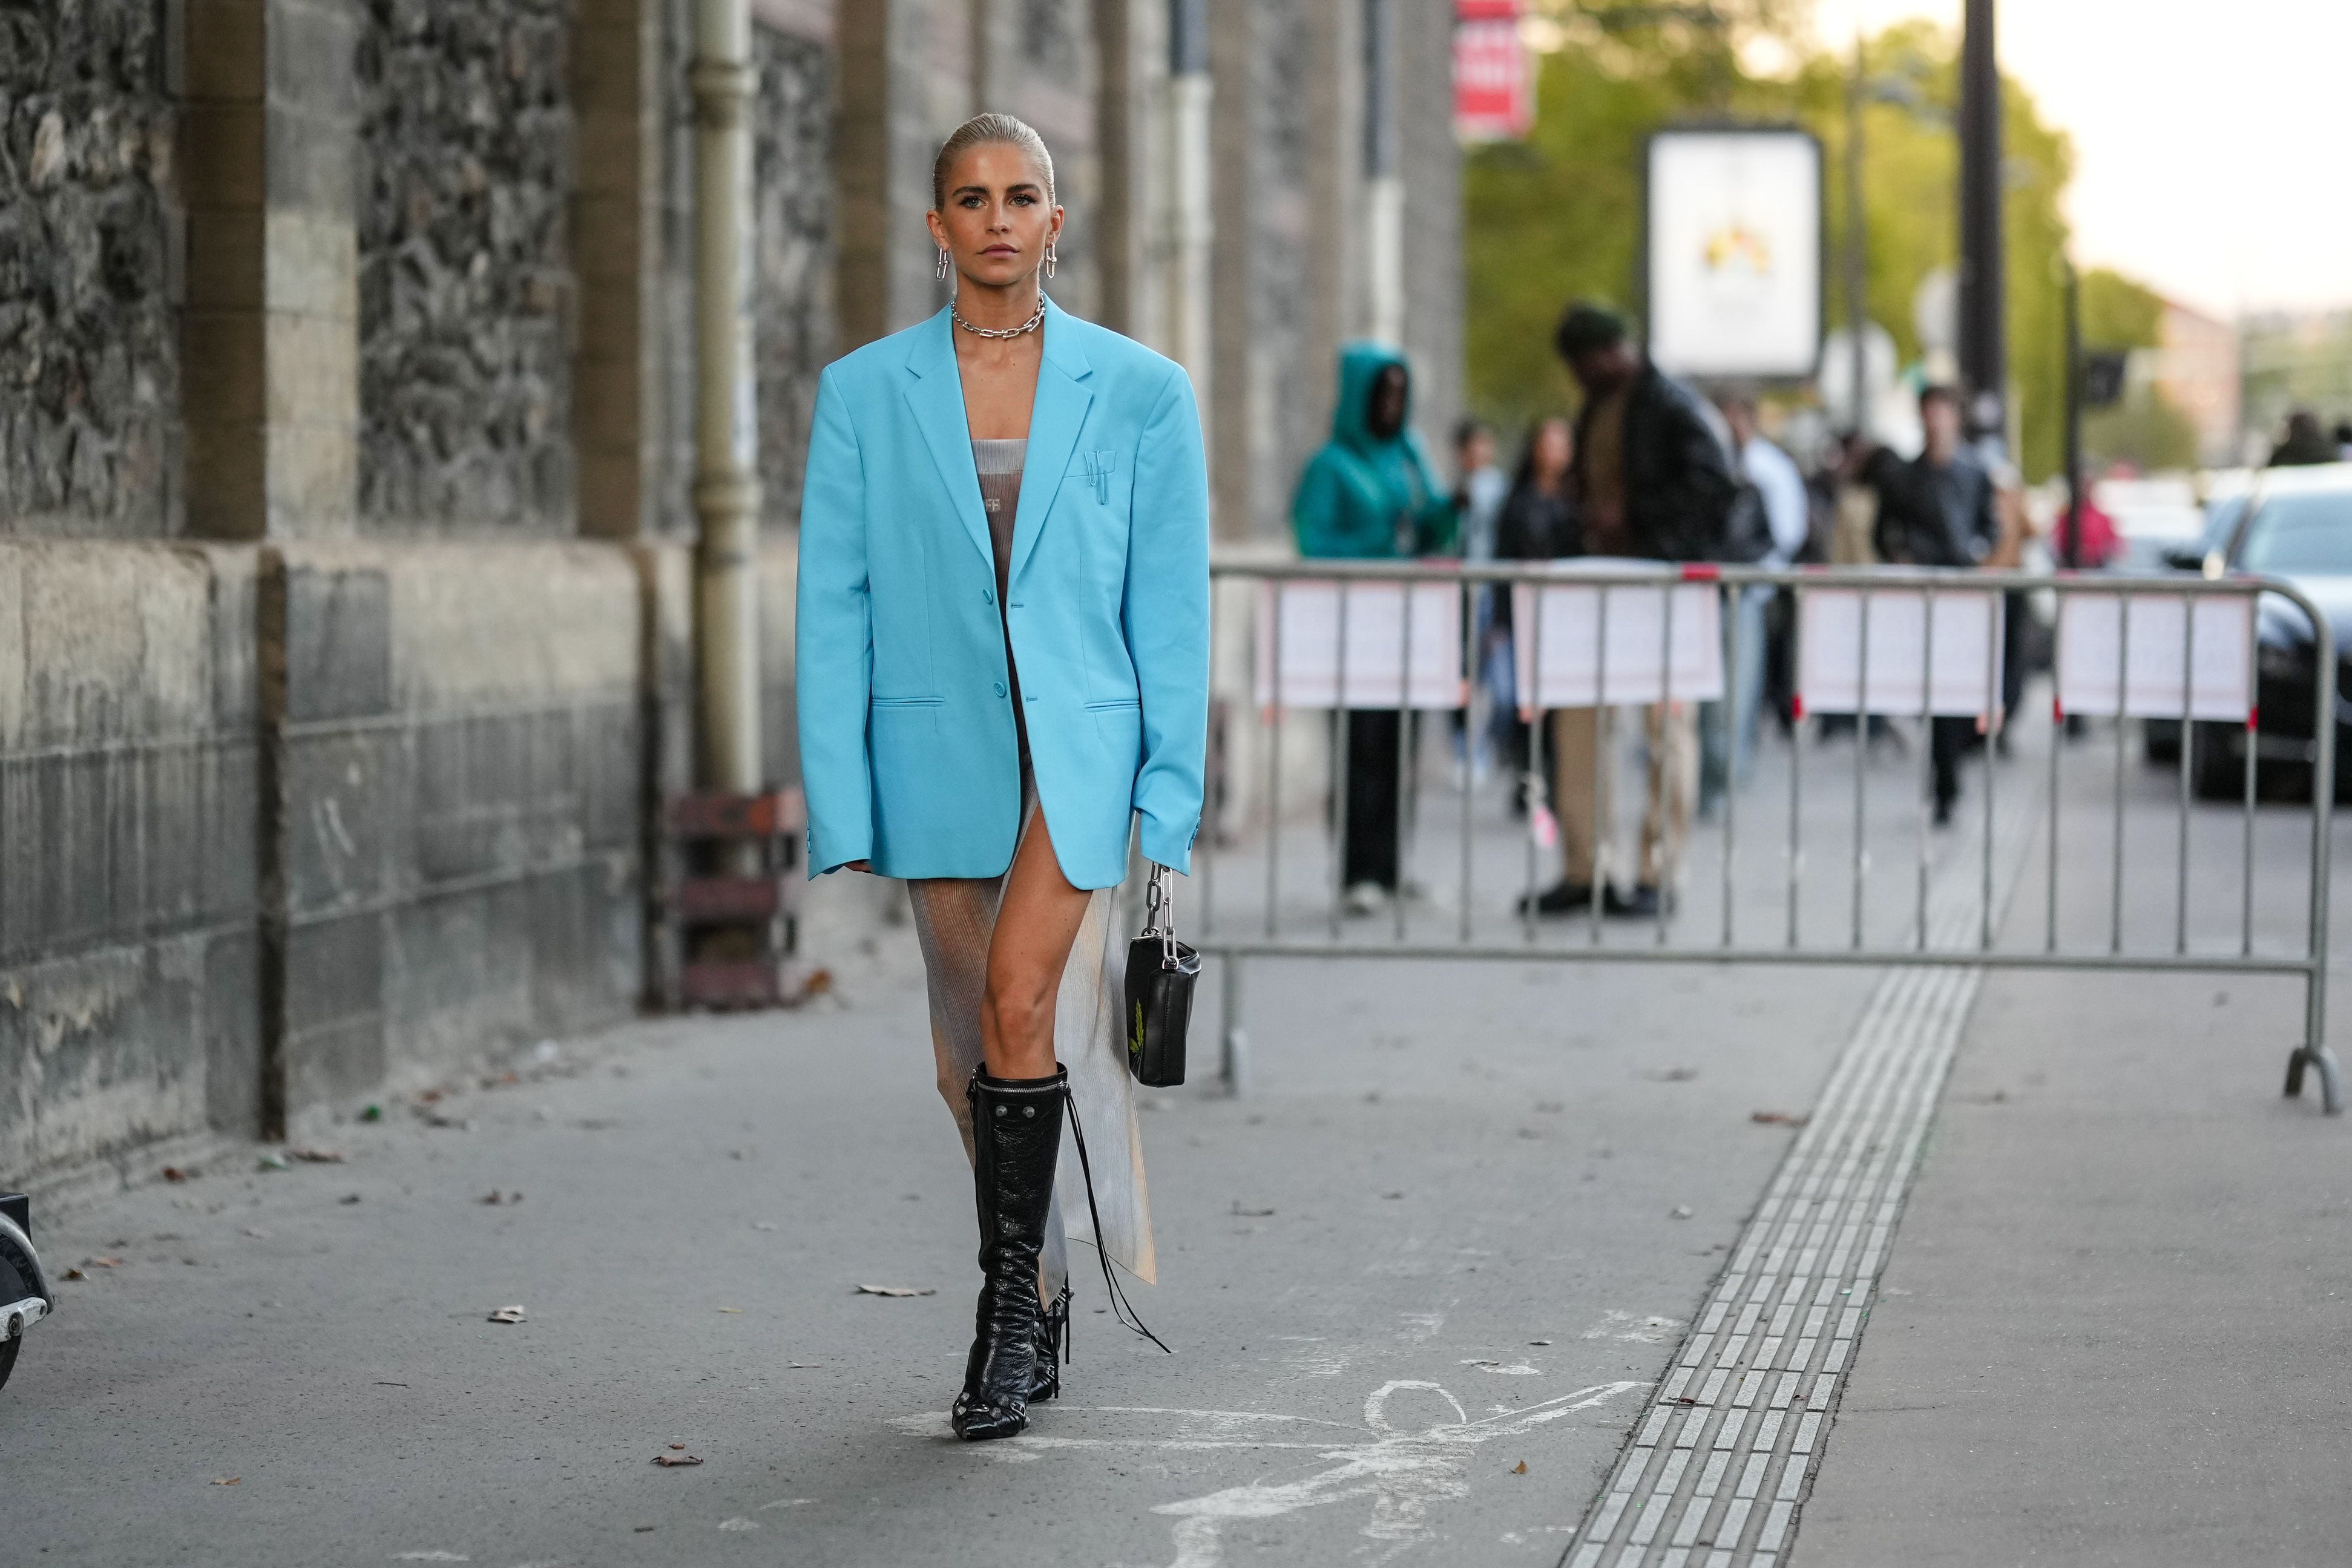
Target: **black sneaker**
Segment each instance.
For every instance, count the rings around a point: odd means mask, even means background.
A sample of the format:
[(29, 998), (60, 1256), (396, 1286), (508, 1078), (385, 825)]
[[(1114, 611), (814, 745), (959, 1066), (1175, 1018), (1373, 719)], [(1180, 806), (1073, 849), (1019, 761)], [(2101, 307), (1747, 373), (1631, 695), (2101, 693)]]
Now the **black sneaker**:
[(1653, 919), (1661, 912), (1661, 890), (1654, 884), (1638, 884), (1628, 894), (1621, 894), (1613, 885), (1608, 889), (1604, 901), (1604, 912), (1610, 915)]
[(1534, 896), (1522, 895), (1517, 902), (1517, 912), (1523, 915), (1531, 912), (1539, 916), (1566, 915), (1588, 909), (1592, 900), (1592, 888), (1588, 884), (1573, 884), (1563, 881)]

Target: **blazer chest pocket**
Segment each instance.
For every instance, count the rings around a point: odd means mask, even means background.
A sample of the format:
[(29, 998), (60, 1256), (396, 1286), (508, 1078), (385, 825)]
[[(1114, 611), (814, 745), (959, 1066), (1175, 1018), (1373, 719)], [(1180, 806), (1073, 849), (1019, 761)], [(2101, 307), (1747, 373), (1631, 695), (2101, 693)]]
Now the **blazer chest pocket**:
[(1113, 479), (1118, 470), (1118, 453), (1114, 450), (1097, 449), (1075, 451), (1066, 474), (1067, 479), (1083, 483), (1091, 488), (1097, 502), (1108, 507), (1111, 502)]

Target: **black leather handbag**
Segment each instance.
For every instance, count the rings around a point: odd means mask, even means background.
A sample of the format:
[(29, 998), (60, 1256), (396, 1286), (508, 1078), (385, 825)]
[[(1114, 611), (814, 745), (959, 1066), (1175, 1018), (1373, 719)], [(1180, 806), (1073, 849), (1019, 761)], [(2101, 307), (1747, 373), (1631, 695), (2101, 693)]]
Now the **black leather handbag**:
[(1202, 968), (1199, 953), (1175, 937), (1172, 912), (1172, 872), (1154, 864), (1147, 894), (1147, 925), (1129, 944), (1125, 974), (1125, 1012), (1128, 1061), (1137, 1082), (1154, 1088), (1181, 1085), (1185, 1076), (1185, 1047), (1194, 987)]

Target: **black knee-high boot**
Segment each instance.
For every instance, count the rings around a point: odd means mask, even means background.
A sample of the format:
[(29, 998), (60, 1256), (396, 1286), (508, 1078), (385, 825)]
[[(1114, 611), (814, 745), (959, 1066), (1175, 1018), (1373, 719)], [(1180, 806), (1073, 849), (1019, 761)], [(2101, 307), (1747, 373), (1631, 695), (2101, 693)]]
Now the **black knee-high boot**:
[(983, 1274), (965, 1382), (951, 1414), (956, 1435), (971, 1440), (1014, 1436), (1026, 1427), (1026, 1407), (1036, 1388), (1043, 1310), (1036, 1283), (1062, 1130), (1066, 1071), (1059, 1067), (1051, 1078), (1004, 1081), (976, 1071), (968, 1091), (972, 1111), (975, 1187), (982, 1241), (979, 1259)]

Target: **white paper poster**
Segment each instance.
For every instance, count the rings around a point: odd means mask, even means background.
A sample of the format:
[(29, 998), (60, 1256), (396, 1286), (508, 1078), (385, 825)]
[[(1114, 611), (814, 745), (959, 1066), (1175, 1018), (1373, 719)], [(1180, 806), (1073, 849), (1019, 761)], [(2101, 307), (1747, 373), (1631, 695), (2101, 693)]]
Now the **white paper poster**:
[(2062, 594), (2057, 649), (2058, 698), (2063, 713), (2111, 716), (2118, 713), (2118, 682), (2122, 685), (2122, 709), (2128, 716), (2244, 722), (2253, 701), (2251, 596)]
[[(1370, 709), (1453, 709), (1465, 706), (1460, 586), (1454, 582), (1295, 581), (1262, 584), (1258, 603), (1255, 655), (1255, 700), (1260, 706)], [(1340, 656), (1343, 623), (1346, 658)]]
[(1822, 330), (1822, 160), (1820, 145), (1808, 132), (1793, 129), (1661, 131), (1649, 141), (1646, 203), (1646, 287), (1650, 354), (1658, 366), (1677, 375), (1809, 379), (1817, 368)]
[[(1805, 713), (1983, 716), (2000, 707), (2003, 601), (1999, 592), (1978, 591), (1861, 590), (1804, 589), (1800, 593), (1798, 695)], [(1864, 599), (1867, 602), (1867, 646), (1864, 646)]]
[(1717, 699), (1724, 694), (1723, 657), (1718, 589), (1711, 582), (1685, 583), (1647, 567), (1630, 570), (1622, 586), (1513, 584), (1514, 647), (1520, 705), (1531, 708), (1563, 708)]

